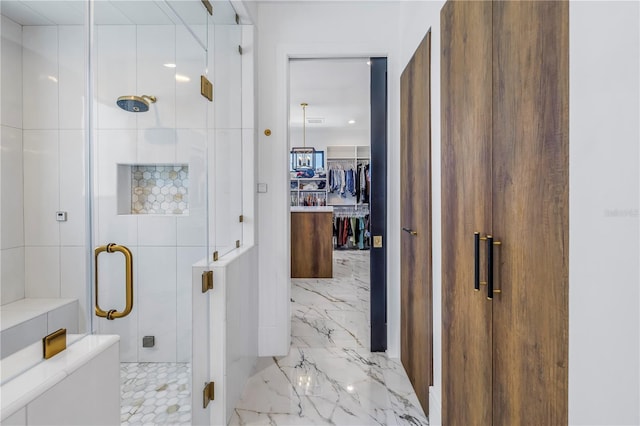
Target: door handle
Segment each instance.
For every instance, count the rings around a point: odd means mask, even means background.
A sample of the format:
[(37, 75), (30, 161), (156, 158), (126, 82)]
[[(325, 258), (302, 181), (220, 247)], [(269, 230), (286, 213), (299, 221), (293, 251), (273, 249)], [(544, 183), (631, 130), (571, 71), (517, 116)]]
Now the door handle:
[[(94, 250), (95, 276), (95, 315), (110, 320), (127, 316), (132, 311), (133, 305), (133, 278), (132, 255), (130, 250), (124, 246), (111, 243), (110, 244), (98, 247)], [(126, 270), (125, 275), (126, 305), (124, 311), (120, 312), (114, 309), (106, 311), (100, 308), (98, 300), (98, 256), (103, 252), (111, 253), (118, 252), (123, 254), (125, 258)]]
[(474, 291), (479, 291), (480, 287), (480, 236), (479, 232), (475, 232), (474, 235)]
[(402, 229), (403, 231), (408, 233), (413, 236), (417, 236), (417, 231), (412, 230), (409, 228), (403, 227)]
[(492, 300), (494, 293), (501, 293), (501, 289), (494, 289), (494, 253), (493, 251), (494, 245), (499, 245), (502, 243), (494, 240), (493, 236), (487, 235), (486, 239), (487, 241), (487, 291), (488, 291), (487, 296), (488, 300)]

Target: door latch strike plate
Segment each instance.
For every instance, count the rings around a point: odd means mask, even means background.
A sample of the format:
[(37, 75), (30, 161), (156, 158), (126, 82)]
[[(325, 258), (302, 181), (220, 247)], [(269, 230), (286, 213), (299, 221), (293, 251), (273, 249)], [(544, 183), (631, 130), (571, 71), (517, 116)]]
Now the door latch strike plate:
[(202, 274), (202, 293), (206, 293), (209, 290), (213, 290), (214, 286), (213, 271), (204, 271)]
[(203, 408), (206, 409), (209, 403), (215, 399), (214, 390), (214, 382), (207, 382), (203, 390)]

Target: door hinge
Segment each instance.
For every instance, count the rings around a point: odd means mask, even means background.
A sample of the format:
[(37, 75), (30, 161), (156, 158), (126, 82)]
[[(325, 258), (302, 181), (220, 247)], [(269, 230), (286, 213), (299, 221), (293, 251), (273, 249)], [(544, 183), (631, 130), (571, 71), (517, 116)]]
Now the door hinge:
[(236, 24), (239, 24), (240, 20), (239, 16), (236, 12), (235, 16), (235, 20)]
[(207, 382), (203, 390), (203, 408), (207, 408), (208, 404), (215, 399), (214, 388), (214, 382)]
[(213, 262), (218, 261), (219, 254), (218, 256), (218, 251), (214, 251), (213, 256), (213, 261), (215, 261)]
[(243, 54), (243, 50), (241, 45), (238, 45), (238, 51), (241, 56)]
[(376, 248), (381, 248), (383, 247), (382, 236), (376, 235), (377, 236), (373, 236), (373, 247)]
[(213, 271), (204, 271), (202, 274), (202, 293), (206, 293), (209, 290), (213, 290), (214, 286)]
[(245, 216), (241, 215), (239, 217), (239, 221), (241, 224), (244, 220), (244, 217)]
[(214, 100), (213, 99), (213, 87), (211, 82), (203, 75), (201, 75), (201, 94), (210, 101)]
[(240, 246), (240, 240), (236, 240), (236, 248), (239, 248)]
[(201, 0), (203, 4), (207, 10), (210, 15), (213, 15), (213, 7), (209, 0)]

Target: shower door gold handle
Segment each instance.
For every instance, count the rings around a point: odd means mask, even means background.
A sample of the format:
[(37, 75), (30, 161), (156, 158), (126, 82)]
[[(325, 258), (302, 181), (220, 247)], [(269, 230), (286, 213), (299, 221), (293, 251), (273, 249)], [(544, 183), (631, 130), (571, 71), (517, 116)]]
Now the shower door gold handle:
[[(98, 247), (94, 250), (95, 276), (95, 312), (97, 316), (111, 320), (118, 318), (122, 318), (126, 316), (132, 311), (133, 305), (133, 276), (132, 255), (130, 250), (124, 246), (111, 243), (107, 245)], [(118, 252), (124, 254), (126, 265), (126, 288), (126, 305), (124, 311), (121, 312), (114, 309), (106, 311), (100, 308), (98, 300), (98, 256), (103, 252), (111, 253)]]

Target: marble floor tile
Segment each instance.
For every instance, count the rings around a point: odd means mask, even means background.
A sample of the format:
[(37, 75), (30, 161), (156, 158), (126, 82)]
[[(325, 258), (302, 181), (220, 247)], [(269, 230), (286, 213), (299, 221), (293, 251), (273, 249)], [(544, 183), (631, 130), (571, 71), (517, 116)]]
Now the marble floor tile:
[(191, 368), (189, 363), (121, 363), (120, 369), (121, 383), (121, 425), (191, 425)]
[(285, 357), (261, 358), (234, 411), (230, 425), (428, 425), (428, 421), (421, 408), (414, 391), (399, 360), (388, 358), (385, 353), (370, 353), (369, 298), (369, 251), (334, 251), (334, 279), (292, 279), (291, 302), (291, 324), (292, 342), (289, 354)]

